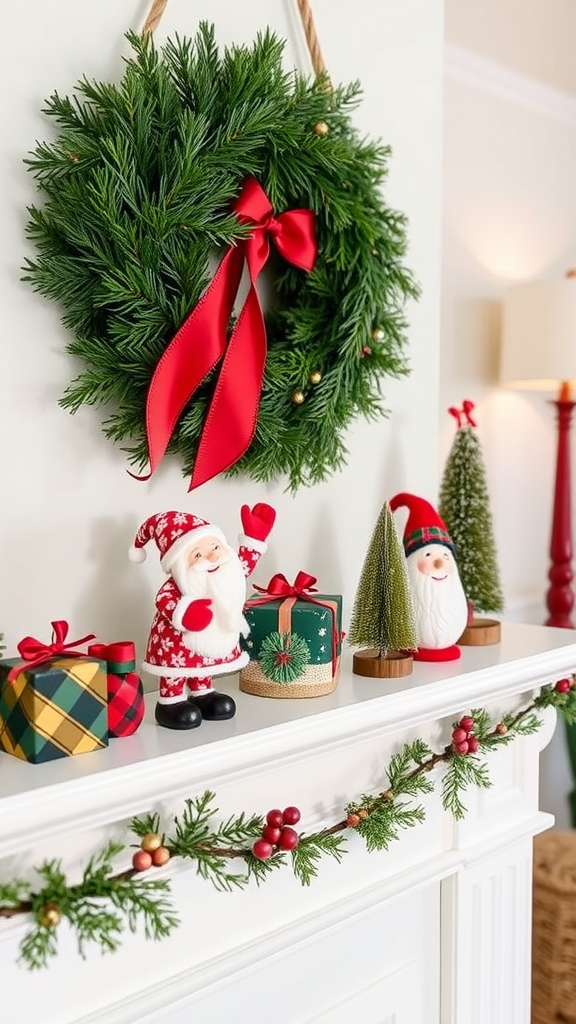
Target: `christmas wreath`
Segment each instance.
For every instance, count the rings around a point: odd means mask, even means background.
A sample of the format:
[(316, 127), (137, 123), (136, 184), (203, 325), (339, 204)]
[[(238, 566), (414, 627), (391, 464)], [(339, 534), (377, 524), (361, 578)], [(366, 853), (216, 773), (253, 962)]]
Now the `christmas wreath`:
[[(29, 207), (28, 236), (36, 251), (24, 264), (24, 279), (63, 310), (63, 323), (71, 335), (66, 349), (85, 366), (65, 391), (60, 404), (73, 413), (85, 404), (102, 408), (104, 435), (123, 447), (133, 468), (153, 470), (165, 451), (179, 456), (184, 474), (194, 473), (191, 487), (223, 471), (267, 481), (285, 474), (292, 489), (322, 480), (345, 463), (344, 431), (356, 415), (383, 416), (381, 380), (407, 373), (405, 305), (418, 289), (403, 262), (407, 246), (406, 217), (386, 207), (381, 188), (387, 173), (389, 147), (360, 138), (350, 119), (360, 95), (358, 84), (334, 88), (325, 72), (310, 79), (282, 67), (283, 41), (267, 30), (250, 47), (234, 46), (219, 53), (211, 26), (202, 22), (194, 39), (176, 37), (159, 49), (149, 33), (126, 35), (132, 49), (119, 84), (81, 80), (70, 97), (52, 94), (44, 109), (56, 131), (52, 141), (38, 144), (26, 161), (43, 201)], [(263, 323), (254, 283), (268, 255), (269, 238), (274, 242), (266, 268), (270, 298)], [(249, 296), (241, 313), (233, 306), (244, 254), (251, 272)], [(249, 242), (267, 251), (254, 272)]]

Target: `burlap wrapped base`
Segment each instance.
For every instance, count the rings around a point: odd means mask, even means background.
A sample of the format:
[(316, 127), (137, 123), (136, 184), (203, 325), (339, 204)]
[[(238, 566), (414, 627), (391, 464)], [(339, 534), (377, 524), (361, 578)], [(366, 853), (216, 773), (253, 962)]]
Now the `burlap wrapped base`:
[(576, 830), (565, 832), (553, 830), (537, 836), (534, 842), (533, 927), (532, 1002), (532, 1024), (576, 1024)]
[(239, 687), (241, 691), (262, 697), (281, 698), (304, 698), (321, 696), (331, 693), (336, 687), (339, 673), (340, 659), (338, 659), (334, 675), (332, 675), (332, 662), (308, 666), (300, 677), (292, 682), (284, 683), (276, 683), (262, 672), (259, 660), (252, 660), (240, 673)]

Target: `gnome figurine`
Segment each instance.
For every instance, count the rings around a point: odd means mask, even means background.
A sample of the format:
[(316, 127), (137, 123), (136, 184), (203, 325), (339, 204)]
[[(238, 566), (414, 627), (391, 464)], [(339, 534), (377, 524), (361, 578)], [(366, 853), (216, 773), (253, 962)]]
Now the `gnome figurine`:
[(159, 551), (161, 568), (169, 577), (156, 594), (156, 613), (151, 626), (143, 669), (159, 679), (159, 693), (154, 716), (158, 724), (171, 729), (193, 729), (204, 720), (222, 720), (234, 717), (236, 706), (231, 696), (213, 690), (212, 677), (237, 672), (250, 659), (240, 646), (240, 636), (248, 634), (249, 628), (243, 614), (246, 592), (246, 580), (267, 548), (266, 540), (274, 524), (275, 510), (267, 504), (258, 503), (251, 510), (247, 504), (241, 508), (242, 533), (237, 554), (228, 544), (220, 528), (188, 512), (169, 511), (150, 516), (140, 527), (128, 556), (132, 562), (143, 562), (146, 557), (145, 545), (153, 539)]
[(466, 627), (468, 615), (467, 602), (455, 558), (455, 550), (445, 524), (434, 508), (425, 499), (403, 491), (391, 499), (389, 504), (393, 512), (402, 507), (407, 507), (408, 513), (403, 539), (420, 647), (413, 656), (416, 661), (444, 661), (460, 658), (460, 650), (456, 643)]

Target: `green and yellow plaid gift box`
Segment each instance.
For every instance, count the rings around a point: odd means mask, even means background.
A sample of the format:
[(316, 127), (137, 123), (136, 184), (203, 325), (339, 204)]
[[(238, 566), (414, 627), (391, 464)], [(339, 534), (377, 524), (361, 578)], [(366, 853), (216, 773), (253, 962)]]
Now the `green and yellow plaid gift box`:
[[(0, 749), (15, 756), (33, 763), (41, 763), (62, 757), (102, 749), (108, 745), (107, 680), (105, 663), (93, 657), (77, 655), (52, 658), (34, 667), (23, 665), (21, 659), (5, 659), (0, 662)], [(22, 668), (10, 681), (8, 675), (16, 667)]]

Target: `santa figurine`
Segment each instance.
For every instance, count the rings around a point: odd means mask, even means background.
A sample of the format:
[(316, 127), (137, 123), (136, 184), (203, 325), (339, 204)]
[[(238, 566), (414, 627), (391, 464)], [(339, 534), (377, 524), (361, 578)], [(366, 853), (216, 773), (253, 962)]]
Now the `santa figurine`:
[(228, 544), (220, 528), (188, 512), (169, 511), (152, 515), (140, 527), (128, 556), (132, 562), (143, 562), (146, 557), (145, 545), (152, 539), (159, 550), (161, 567), (169, 577), (156, 594), (156, 613), (151, 626), (143, 669), (159, 679), (159, 693), (154, 716), (158, 724), (171, 729), (193, 729), (203, 721), (231, 719), (237, 711), (233, 697), (214, 690), (211, 677), (235, 672), (247, 664), (249, 657), (240, 647), (240, 635), (248, 635), (249, 628), (243, 614), (246, 592), (246, 580), (267, 548), (266, 540), (274, 524), (275, 512), (271, 506), (259, 502), (251, 510), (247, 504), (241, 508), (242, 532), (237, 553)]
[(408, 516), (404, 530), (403, 541), (420, 646), (413, 656), (417, 661), (444, 661), (460, 658), (460, 650), (456, 644), (467, 624), (468, 614), (467, 599), (461, 582), (455, 557), (455, 550), (444, 522), (429, 502), (411, 493), (403, 492), (390, 499), (391, 511), (407, 506)]

